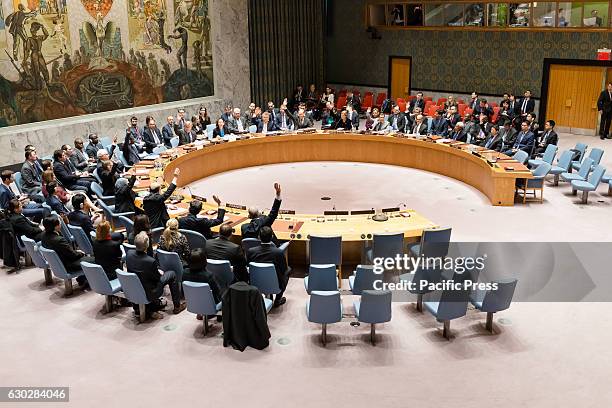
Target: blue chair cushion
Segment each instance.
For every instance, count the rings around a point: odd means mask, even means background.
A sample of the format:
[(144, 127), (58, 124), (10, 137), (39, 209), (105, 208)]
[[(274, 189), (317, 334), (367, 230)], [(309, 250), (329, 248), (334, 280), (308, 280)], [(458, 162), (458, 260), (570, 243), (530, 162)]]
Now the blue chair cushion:
[(423, 304), (427, 310), (435, 316), (437, 317), (437, 313), (440, 303), (441, 302), (437, 302), (432, 301), (428, 302), (424, 302)]
[(528, 162), (529, 166), (532, 167), (536, 167), (545, 162), (541, 159), (530, 159)]
[(549, 174), (553, 174), (553, 175), (565, 173), (566, 171), (566, 169), (558, 166), (552, 166), (550, 172), (549, 170)]
[(566, 181), (581, 180), (583, 180), (583, 178), (579, 175), (576, 173), (562, 173), (560, 177)]
[(222, 307), (222, 302), (218, 302), (220, 303), (216, 304), (216, 306), (215, 306), (217, 311), (221, 311)]
[(354, 304), (356, 318), (359, 319), (360, 303), (360, 302), (361, 301), (357, 300), (353, 302), (353, 306)]
[(595, 190), (595, 186), (587, 181), (575, 180), (571, 182), (571, 184), (572, 188), (576, 190), (583, 191), (593, 191)]
[(111, 288), (113, 294), (118, 292), (122, 290), (121, 285), (118, 279), (114, 279), (109, 281)]
[(351, 275), (351, 277), (350, 275), (348, 279), (349, 281), (349, 287), (351, 291), (353, 290), (354, 286), (355, 279), (355, 275)]

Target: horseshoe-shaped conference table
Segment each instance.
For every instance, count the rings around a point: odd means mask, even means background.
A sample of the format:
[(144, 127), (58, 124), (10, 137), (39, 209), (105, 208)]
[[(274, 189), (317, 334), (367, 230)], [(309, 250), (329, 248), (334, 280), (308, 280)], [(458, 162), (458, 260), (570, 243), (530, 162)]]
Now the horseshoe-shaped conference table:
[[(181, 171), (177, 184), (179, 188), (201, 179), (230, 170), (271, 164), (316, 161), (332, 161), (378, 163), (419, 169), (451, 177), (474, 187), (488, 197), (492, 205), (509, 206), (514, 204), (516, 179), (530, 178), (531, 174), (525, 166), (502, 154), (476, 146), (458, 142), (447, 143), (417, 136), (321, 132), (263, 136), (259, 134), (241, 135), (234, 141), (202, 141), (163, 152), (158, 159), (164, 163), (163, 172), (154, 168), (154, 161), (144, 160), (130, 170), (139, 177), (135, 190), (148, 190), (151, 179), (162, 175), (167, 184), (171, 180), (175, 168), (179, 167)], [(438, 227), (436, 224), (410, 209), (389, 208), (386, 212), (389, 220), (382, 222), (377, 221), (360, 209), (351, 209), (349, 214), (322, 215), (282, 213), (272, 227), (280, 240), (292, 240), (289, 255), (293, 262), (306, 262), (307, 244), (309, 235), (341, 235), (343, 240), (343, 263), (360, 262), (363, 245), (374, 233), (403, 232), (407, 241), (417, 241), (424, 229)], [(246, 208), (249, 196), (244, 196), (244, 203), (228, 204), (226, 219), (235, 229), (235, 238), (240, 240), (240, 225), (248, 221)], [(184, 216), (192, 196), (179, 190), (184, 200), (171, 202), (169, 212), (171, 216)], [(202, 211), (204, 216), (213, 217), (214, 205), (206, 202)]]

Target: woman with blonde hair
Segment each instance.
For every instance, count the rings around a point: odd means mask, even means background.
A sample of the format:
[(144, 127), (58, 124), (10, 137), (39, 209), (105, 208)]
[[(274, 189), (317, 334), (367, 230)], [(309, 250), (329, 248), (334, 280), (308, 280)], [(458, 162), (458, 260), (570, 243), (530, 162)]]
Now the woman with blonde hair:
[(179, 223), (176, 219), (172, 218), (167, 221), (165, 230), (163, 232), (159, 244), (159, 248), (165, 251), (172, 252), (176, 252), (179, 256), (183, 264), (186, 265), (189, 263), (190, 255), (190, 249), (188, 240), (183, 234), (178, 231), (179, 227)]

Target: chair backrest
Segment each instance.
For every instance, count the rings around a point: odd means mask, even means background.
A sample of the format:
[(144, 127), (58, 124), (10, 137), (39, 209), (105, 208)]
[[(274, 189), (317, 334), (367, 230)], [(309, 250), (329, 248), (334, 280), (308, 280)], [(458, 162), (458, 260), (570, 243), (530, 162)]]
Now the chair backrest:
[(604, 152), (603, 149), (597, 148), (593, 148), (590, 153), (589, 156), (593, 161), (593, 165), (598, 165), (600, 162)]
[(54, 275), (63, 280), (71, 279), (59, 257), (55, 251), (47, 249), (39, 245), (39, 250)]
[(442, 269), (436, 268), (417, 267), (412, 275), (412, 279), (413, 285), (408, 289), (410, 293), (419, 294), (424, 294), (432, 292), (433, 290), (429, 284), (434, 283), (439, 283), (442, 279)]
[(186, 281), (182, 283), (184, 295), (185, 295), (187, 310), (192, 313), (204, 315), (214, 315), (217, 313), (215, 301), (209, 284), (197, 282)]
[(280, 289), (276, 270), (274, 264), (270, 263), (263, 263), (251, 262), (249, 265), (250, 284), (258, 288), (261, 293), (265, 295), (277, 294), (280, 293)]
[(39, 268), (45, 269), (49, 267), (46, 261), (43, 257), (39, 251), (38, 246), (35, 241), (25, 236), (21, 236), (21, 240), (25, 247), (26, 251), (30, 256), (35, 266)]
[(375, 233), (373, 236), (373, 258), (379, 258), (396, 257), (396, 255), (403, 255), (404, 251), (404, 233)]
[(22, 186), (22, 177), (20, 172), (15, 172), (14, 175), (14, 182), (17, 189), (20, 193), (23, 193)]
[(373, 269), (373, 265), (357, 265), (355, 272), (355, 276), (354, 285), (352, 290), (353, 294), (358, 295), (362, 294), (363, 290), (374, 290), (374, 281), (382, 279), (382, 275), (376, 274)]
[[(98, 169), (96, 167), (92, 173), (93, 177), (96, 179), (97, 183), (102, 183), (101, 179), (98, 173)], [(93, 190), (93, 185), (92, 188), (92, 189), (94, 192), (97, 196), (98, 195), (95, 190)]]
[(331, 291), (316, 291), (312, 292), (309, 300), (308, 315), (308, 320), (311, 322), (323, 324), (324, 323), (331, 323), (340, 322), (342, 318), (342, 311), (340, 293), (336, 290)]
[(63, 218), (58, 215), (56, 211), (51, 211), (51, 214), (57, 216), (59, 220), (60, 224), (60, 230), (61, 234), (66, 240), (70, 242), (74, 242), (74, 238), (70, 230), (64, 222)]
[(573, 155), (573, 152), (569, 150), (565, 150), (558, 159), (557, 166), (563, 169), (567, 172), (568, 171), (571, 164), (572, 159)]
[(227, 260), (219, 260), (207, 259), (207, 265), (206, 270), (212, 274), (220, 289), (222, 293), (231, 285), (234, 279), (234, 275), (231, 266), (230, 262)]
[(155, 244), (159, 243), (162, 234), (165, 228), (163, 227), (158, 227), (151, 230), (151, 244)]
[(99, 143), (106, 148), (106, 146), (110, 145), (112, 144), (112, 140), (110, 137), (106, 136), (107, 137), (102, 137), (99, 139)]
[(361, 296), (361, 301), (359, 311), (359, 321), (374, 324), (387, 322), (391, 320), (391, 311), (392, 293), (388, 290), (364, 290)]
[(465, 315), (467, 310), (467, 306), (469, 295), (469, 290), (444, 290), (441, 295), (436, 317), (438, 321), (451, 320)]
[(491, 283), (497, 283), (498, 286), (496, 290), (491, 290), (487, 291), (484, 297), (481, 310), (485, 312), (496, 312), (508, 309), (511, 303), (517, 282), (517, 278), (510, 278), (494, 281)]
[(161, 270), (165, 272), (170, 270), (174, 271), (180, 283), (182, 279), (183, 271), (183, 265), (181, 260), (178, 254), (174, 252), (170, 252), (162, 250), (158, 248), (156, 251), (159, 264)]
[(546, 162), (542, 162), (532, 171), (532, 175), (535, 177), (545, 177), (550, 171), (552, 167), (552, 165)]
[(84, 231), (81, 226), (66, 225), (72, 235), (77, 246), (84, 252), (89, 255), (93, 255), (93, 248), (90, 239)]
[(589, 157), (587, 157), (581, 164), (578, 174), (580, 176), (584, 179), (586, 179), (591, 170), (593, 164), (593, 160)]
[(116, 149), (116, 154), (118, 158), (124, 166), (129, 166), (129, 164), (126, 159), (123, 153), (123, 151), (119, 150)]
[(338, 284), (336, 270), (336, 265), (332, 264), (311, 264), (309, 267), (309, 271), (307, 292), (310, 293), (313, 291), (332, 291), (338, 289)]
[(311, 235), (309, 238), (309, 255), (310, 253), (309, 262), (311, 264), (329, 264), (340, 265), (342, 262), (342, 236), (319, 236)]
[(179, 144), (180, 140), (179, 141), (179, 137), (175, 136), (170, 139), (170, 143), (172, 148), (176, 148)]
[(249, 249), (255, 247), (256, 247), (261, 245), (261, 241), (257, 238), (243, 238), (241, 242), (241, 245), (245, 254), (246, 255)]
[(257, 131), (257, 126), (255, 125), (250, 125), (248, 129), (249, 133), (256, 133)]
[(132, 250), (136, 250), (136, 246), (127, 242), (123, 242), (122, 245), (126, 254), (127, 254), (128, 251)]
[(209, 139), (212, 138), (213, 134), (213, 130), (215, 129), (216, 125), (214, 124), (208, 124), (206, 128), (206, 132), (207, 136)]
[(556, 145), (550, 144), (546, 147), (542, 160), (547, 163), (552, 164), (558, 149)]
[(93, 291), (100, 294), (105, 295), (112, 295), (113, 291), (109, 279), (101, 265), (82, 261), (81, 263), (81, 267), (86, 277), (89, 284)]
[(594, 186), (597, 187), (601, 181), (601, 180), (605, 173), (606, 169), (601, 165), (597, 165), (591, 174), (588, 179), (588, 182)]
[(577, 143), (574, 148), (573, 150), (577, 151), (579, 153), (579, 157), (576, 159), (579, 160), (579, 161), (583, 159), (587, 148), (588, 148), (588, 145), (584, 143)]
[(128, 235), (132, 233), (133, 231), (133, 227), (134, 225), (133, 220), (125, 216), (120, 216), (118, 217), (117, 218), (117, 223), (116, 221), (117, 226), (122, 226), (126, 228), (126, 231)]
[(428, 257), (445, 257), (448, 253), (448, 247), (449, 247), (452, 228), (439, 228), (437, 229), (424, 229), (421, 239), (420, 251), (420, 255)]
[(158, 145), (160, 146), (156, 146), (152, 151), (153, 154), (159, 154), (166, 151), (167, 150), (166, 146), (162, 145)]
[(97, 204), (102, 208), (105, 217), (107, 221), (112, 222), (110, 223), (114, 225), (113, 214), (113, 212), (111, 208), (102, 200), (98, 200)]
[(116, 269), (116, 273), (126, 298), (131, 302), (135, 304), (147, 304), (150, 302), (147, 298), (146, 293), (144, 289), (140, 280), (136, 274), (124, 271), (120, 269)]
[(519, 150), (513, 155), (513, 159), (523, 164), (526, 162), (529, 157), (529, 154), (523, 150)]
[(206, 247), (206, 239), (203, 235), (198, 232), (184, 229), (179, 229), (179, 233), (180, 232), (187, 238), (189, 245), (192, 250), (196, 248), (202, 248), (202, 249)]

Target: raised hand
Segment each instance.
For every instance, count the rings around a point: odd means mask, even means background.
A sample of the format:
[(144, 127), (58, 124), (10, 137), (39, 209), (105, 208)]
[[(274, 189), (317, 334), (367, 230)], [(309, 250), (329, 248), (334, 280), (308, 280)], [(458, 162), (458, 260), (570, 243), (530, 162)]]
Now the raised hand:
[(218, 196), (214, 195), (213, 194), (213, 199), (217, 204), (219, 206), (221, 205), (221, 201)]
[(180, 168), (177, 167), (174, 171), (174, 173), (173, 173), (175, 177), (178, 177), (180, 174)]
[(274, 186), (275, 192), (276, 190), (276, 195), (280, 195), (281, 193), (281, 185), (279, 183), (275, 183)]

